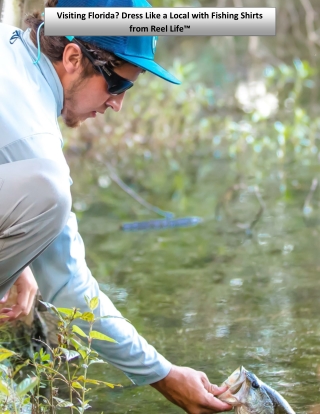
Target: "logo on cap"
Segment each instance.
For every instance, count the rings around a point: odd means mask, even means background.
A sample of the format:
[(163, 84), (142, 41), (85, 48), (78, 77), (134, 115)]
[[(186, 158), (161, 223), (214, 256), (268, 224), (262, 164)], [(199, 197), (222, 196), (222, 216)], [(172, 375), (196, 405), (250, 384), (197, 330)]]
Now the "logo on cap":
[(152, 48), (153, 54), (154, 54), (156, 50), (156, 46), (158, 38), (158, 36), (153, 36), (152, 43)]

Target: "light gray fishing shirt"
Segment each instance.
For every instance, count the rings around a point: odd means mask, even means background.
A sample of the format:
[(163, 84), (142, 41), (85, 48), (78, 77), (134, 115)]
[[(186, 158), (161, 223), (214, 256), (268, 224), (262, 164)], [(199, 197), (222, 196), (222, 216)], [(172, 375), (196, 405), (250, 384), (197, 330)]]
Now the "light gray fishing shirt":
[[(24, 32), (12, 26), (0, 24), (0, 50), (1, 54), (0, 79), (0, 170), (3, 163), (16, 163), (18, 169), (20, 160), (39, 158), (52, 160), (59, 164), (66, 180), (71, 182), (69, 175), (69, 169), (62, 151), (63, 140), (57, 120), (63, 108), (63, 89), (58, 76), (51, 62), (42, 54), (38, 64), (32, 63), (37, 57), (37, 50), (30, 38), (29, 29)], [(120, 369), (137, 385), (149, 384), (164, 378), (170, 370), (171, 364), (140, 336), (132, 325), (122, 318), (120, 314), (106, 295), (100, 291), (97, 281), (93, 278), (86, 264), (84, 245), (78, 230), (76, 216), (70, 211), (70, 217), (63, 231), (47, 249), (33, 261), (32, 268), (44, 300), (61, 307), (77, 307), (86, 312), (85, 294), (90, 298), (98, 296), (100, 300), (99, 307), (94, 311), (97, 316), (116, 316), (116, 318), (99, 319), (94, 329), (116, 340), (117, 343), (94, 340), (92, 344), (102, 357)], [(77, 320), (78, 325), (85, 330), (86, 324)], [(41, 188), (39, 188), (39, 202), (41, 202)]]

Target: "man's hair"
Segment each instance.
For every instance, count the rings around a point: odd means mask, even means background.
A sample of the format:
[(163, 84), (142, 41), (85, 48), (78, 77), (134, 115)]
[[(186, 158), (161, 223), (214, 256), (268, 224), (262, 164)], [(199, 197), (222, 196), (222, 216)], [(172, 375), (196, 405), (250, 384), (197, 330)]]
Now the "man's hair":
[[(62, 36), (45, 36), (43, 26), (40, 30), (40, 40), (41, 52), (44, 53), (52, 63), (62, 61), (63, 53), (66, 45), (70, 43), (66, 37)], [(126, 62), (117, 57), (112, 53), (95, 46), (95, 45), (82, 41), (80, 42), (88, 49), (95, 60), (95, 64), (101, 66), (106, 65), (111, 67), (119, 67)], [(35, 12), (26, 16), (25, 23), (31, 30), (30, 37), (37, 48), (37, 32), (38, 28), (43, 21), (40, 12)], [(82, 54), (82, 65), (84, 69), (82, 76), (84, 78), (92, 76), (96, 72), (93, 66), (86, 57)], [(45, 7), (55, 7), (59, 0), (47, 0)]]

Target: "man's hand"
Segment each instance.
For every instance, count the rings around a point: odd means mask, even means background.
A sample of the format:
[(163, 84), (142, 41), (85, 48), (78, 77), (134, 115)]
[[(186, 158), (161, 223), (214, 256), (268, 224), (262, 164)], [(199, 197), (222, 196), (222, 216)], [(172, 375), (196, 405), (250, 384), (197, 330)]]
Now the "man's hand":
[(172, 366), (172, 368), (167, 377), (157, 382), (150, 385), (163, 394), (168, 400), (182, 408), (189, 414), (209, 414), (232, 410), (232, 406), (217, 399), (215, 396), (219, 395), (225, 391), (228, 387), (219, 387), (210, 383), (206, 375), (202, 372), (196, 371), (187, 367)]
[[(10, 307), (3, 308), (0, 313), (1, 314), (5, 314), (6, 318), (2, 319), (11, 321), (18, 318), (29, 314), (31, 310), (38, 287), (30, 267), (26, 267), (14, 284), (16, 288), (17, 296), (14, 304)], [(9, 295), (8, 291), (5, 296), (0, 300), (0, 303), (6, 303)]]

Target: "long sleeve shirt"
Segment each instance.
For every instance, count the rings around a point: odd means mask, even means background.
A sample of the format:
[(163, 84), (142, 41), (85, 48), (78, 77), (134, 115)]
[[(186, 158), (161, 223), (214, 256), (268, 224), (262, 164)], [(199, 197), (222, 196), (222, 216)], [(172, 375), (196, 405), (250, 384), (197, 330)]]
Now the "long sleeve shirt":
[[(1, 54), (0, 77), (0, 173), (2, 164), (14, 163), (18, 166), (18, 161), (39, 158), (54, 161), (61, 166), (61, 175), (64, 182), (72, 183), (66, 161), (62, 151), (63, 141), (57, 118), (61, 115), (64, 98), (62, 85), (54, 67), (48, 58), (43, 53), (37, 65), (33, 63), (37, 57), (37, 50), (30, 38), (30, 29), (24, 32), (12, 26), (0, 24), (0, 48)], [(149, 384), (164, 378), (170, 370), (171, 364), (138, 334), (134, 327), (124, 319), (106, 295), (99, 290), (99, 286), (86, 265), (84, 244), (78, 230), (76, 218), (71, 211), (67, 223), (57, 238), (37, 257), (31, 263), (43, 299), (59, 307), (76, 307), (83, 311), (88, 310), (84, 297), (99, 297), (99, 306), (95, 311), (95, 316), (116, 316), (109, 318), (101, 319), (95, 325), (95, 329), (114, 339), (117, 343), (94, 340), (93, 346), (103, 358), (120, 369), (137, 385)], [(85, 331), (87, 324), (77, 320), (77, 324)], [(39, 188), (39, 200), (41, 197), (41, 188)], [(14, 244), (12, 253), (14, 256)], [(0, 193), (0, 197), (5, 195)]]

